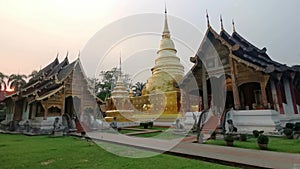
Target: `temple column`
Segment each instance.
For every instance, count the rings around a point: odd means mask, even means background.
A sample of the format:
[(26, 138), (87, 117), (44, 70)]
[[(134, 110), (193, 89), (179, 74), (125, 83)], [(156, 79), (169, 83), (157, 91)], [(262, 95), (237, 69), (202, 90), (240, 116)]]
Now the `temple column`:
[(289, 74), (291, 75), (290, 86), (291, 93), (292, 97), (292, 101), (294, 110), (294, 114), (298, 114), (298, 110), (296, 100), (296, 93), (295, 88), (293, 82), (295, 75), (294, 71), (293, 73)]
[(47, 120), (48, 110), (48, 101), (45, 102), (45, 107), (44, 118), (42, 119)]
[(266, 108), (268, 106), (268, 102), (266, 94), (266, 87), (269, 77), (270, 76), (264, 76), (261, 81), (260, 85), (261, 89), (262, 99), (263, 107)]
[(66, 100), (65, 95), (65, 84), (63, 84), (63, 91), (61, 95), (61, 114), (62, 116), (65, 112), (65, 98)]
[(237, 111), (238, 110), (241, 108), (240, 104), (240, 100), (239, 96), (238, 87), (236, 83), (235, 68), (235, 64), (233, 59), (231, 58), (228, 60), (230, 61), (231, 77), (232, 82), (232, 86), (234, 101), (234, 107)]
[(206, 74), (205, 69), (203, 64), (202, 67), (202, 84), (203, 98), (204, 110), (209, 108), (208, 103), (208, 96), (207, 87)]
[(288, 79), (284, 78), (283, 77), (284, 90), (286, 95), (287, 109), (286, 114), (292, 115), (294, 110), (293, 107), (293, 102), (292, 98), (291, 93), (290, 83)]
[(276, 86), (275, 85), (274, 80), (271, 79), (270, 81), (271, 87), (271, 91), (274, 105), (274, 109), (277, 111), (281, 110), (279, 108), (278, 102), (278, 98), (276, 90)]
[(283, 107), (282, 93), (280, 93), (285, 91), (281, 91), (280, 84), (281, 86), (281, 79), (282, 73), (278, 73), (277, 75), (276, 73), (276, 77), (278, 81), (276, 85), (276, 92), (278, 97), (276, 98), (278, 98), (278, 102), (280, 113), (281, 114), (285, 114), (285, 111)]

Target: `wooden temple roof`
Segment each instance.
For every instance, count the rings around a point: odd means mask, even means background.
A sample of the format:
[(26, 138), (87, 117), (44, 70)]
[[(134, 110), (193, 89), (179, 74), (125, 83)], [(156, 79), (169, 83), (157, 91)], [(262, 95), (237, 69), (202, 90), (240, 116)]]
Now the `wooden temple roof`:
[(71, 74), (80, 61), (79, 59), (76, 60), (71, 63), (70, 64), (67, 57), (60, 63), (59, 63), (57, 58), (51, 63), (44, 68), (39, 71), (37, 75), (28, 82), (21, 90), (22, 91), (17, 91), (13, 93), (6, 97), (7, 98), (14, 96), (18, 96), (19, 98), (20, 99), (25, 97), (34, 96), (36, 100), (40, 100), (51, 96), (56, 93), (61, 89), (64, 87), (63, 81), (69, 76), (71, 75)]
[[(221, 45), (226, 48), (231, 52), (235, 59), (250, 66), (253, 66), (256, 70), (261, 71), (266, 74), (272, 74), (288, 72), (296, 72), (300, 77), (300, 65), (290, 66), (275, 61), (268, 55), (265, 47), (261, 49), (257, 47), (251, 43), (234, 30), (231, 35), (223, 28), (218, 34), (211, 26), (208, 26), (207, 30), (197, 52), (194, 57), (190, 57), (190, 61), (194, 63), (194, 65), (188, 73), (184, 77), (180, 84), (181, 87), (189, 87), (185, 85), (187, 85), (191, 80), (189, 79), (193, 78), (197, 79), (201, 81), (202, 79), (201, 75), (199, 74), (202, 66), (201, 61), (201, 57), (205, 56), (205, 48), (210, 45), (205, 44), (206, 42), (211, 40), (216, 41), (220, 42)], [(218, 48), (218, 46), (214, 46), (215, 50), (219, 50), (223, 48)], [(208, 42), (209, 44), (217, 45), (213, 43)]]
[[(264, 73), (282, 72), (289, 71), (295, 71), (300, 72), (299, 66), (297, 66), (291, 67), (272, 60), (266, 52), (267, 51), (265, 47), (261, 49), (260, 49), (248, 41), (235, 31), (230, 35), (231, 34), (227, 33), (223, 28), (219, 34), (214, 31), (212, 27), (209, 27), (206, 34), (205, 35), (204, 40), (209, 35), (213, 35), (213, 37), (217, 40), (221, 41), (221, 43), (231, 49), (233, 55), (234, 55), (240, 59), (259, 67), (264, 71)], [(201, 52), (201, 47), (200, 45), (199, 51)], [(294, 68), (298, 67), (298, 69)]]

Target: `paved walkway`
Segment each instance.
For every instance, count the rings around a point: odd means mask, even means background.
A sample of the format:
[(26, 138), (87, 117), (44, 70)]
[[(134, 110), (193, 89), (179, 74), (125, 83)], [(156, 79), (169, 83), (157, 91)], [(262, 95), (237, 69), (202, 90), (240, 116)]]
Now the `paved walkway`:
[(227, 164), (233, 164), (238, 166), (249, 167), (272, 168), (289, 168), (300, 169), (300, 154), (283, 153), (267, 151), (246, 149), (230, 147), (209, 145), (184, 142), (178, 139), (168, 140), (135, 137), (118, 134), (107, 133), (99, 132), (88, 132), (87, 135), (92, 139), (120, 144), (155, 151), (164, 152), (168, 154), (172, 154), (185, 157), (200, 159), (215, 162)]

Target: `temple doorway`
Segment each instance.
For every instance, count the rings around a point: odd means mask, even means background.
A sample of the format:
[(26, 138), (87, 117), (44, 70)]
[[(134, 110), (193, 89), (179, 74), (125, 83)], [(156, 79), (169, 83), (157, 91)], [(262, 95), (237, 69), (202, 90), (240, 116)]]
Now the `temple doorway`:
[(245, 109), (255, 109), (263, 107), (262, 102), (262, 96), (260, 84), (256, 82), (249, 82), (251, 83), (246, 83), (239, 86), (240, 95), (241, 101), (241, 106)]

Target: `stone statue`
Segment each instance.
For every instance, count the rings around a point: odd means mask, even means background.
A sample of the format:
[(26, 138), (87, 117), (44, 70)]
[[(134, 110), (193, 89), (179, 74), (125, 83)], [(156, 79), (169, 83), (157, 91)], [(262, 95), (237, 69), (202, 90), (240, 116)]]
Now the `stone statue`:
[(197, 131), (197, 118), (195, 114), (193, 113), (192, 113), (194, 121), (194, 123), (192, 129), (193, 132)]
[(184, 126), (180, 121), (180, 119), (176, 119), (175, 128), (173, 131), (173, 134), (182, 135), (186, 135), (187, 133), (187, 132), (184, 127)]
[(176, 121), (175, 128), (178, 129), (184, 129), (184, 125), (179, 121), (181, 120), (177, 118)]
[(237, 128), (233, 125), (233, 122), (231, 119), (227, 120), (229, 133), (230, 132), (237, 132)]
[(52, 135), (57, 136), (62, 136), (63, 134), (64, 127), (63, 126), (60, 122), (58, 117), (56, 117), (54, 123), (53, 124), (53, 128)]

